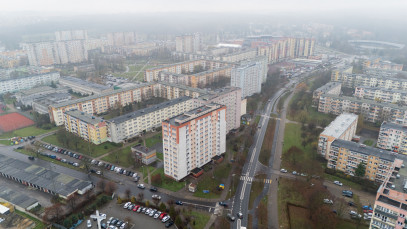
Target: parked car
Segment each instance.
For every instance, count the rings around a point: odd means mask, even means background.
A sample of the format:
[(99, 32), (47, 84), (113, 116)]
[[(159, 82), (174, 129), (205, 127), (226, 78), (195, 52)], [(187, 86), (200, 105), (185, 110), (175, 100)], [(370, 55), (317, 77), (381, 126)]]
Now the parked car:
[(165, 225), (166, 229), (167, 228), (171, 227), (174, 223), (174, 222), (170, 220), (171, 221), (168, 221)]
[(33, 160), (36, 159), (32, 156), (29, 156), (28, 158), (29, 160)]
[(170, 221), (170, 216), (166, 215), (168, 216), (163, 217), (162, 222), (164, 223), (168, 221), (169, 219)]
[(132, 202), (128, 202), (124, 204), (123, 208), (126, 208), (124, 209), (128, 208), (131, 203)]
[(227, 218), (232, 221), (235, 221), (235, 217), (233, 216), (229, 213), (228, 215), (227, 213)]
[(161, 211), (157, 211), (154, 215), (155, 220), (156, 219), (160, 216), (162, 212)]
[(285, 173), (287, 173), (287, 170), (285, 169), (281, 169), (280, 172)]
[(356, 206), (356, 204), (354, 202), (350, 201), (348, 203), (349, 206)]
[(353, 192), (348, 190), (343, 190), (342, 193), (342, 195), (348, 197), (352, 198), (353, 196)]
[(138, 212), (137, 211), (140, 207), (140, 205), (136, 205), (133, 209), (134, 212)]
[(297, 175), (297, 172), (295, 171), (292, 172), (293, 175)]
[(154, 210), (150, 211), (149, 215), (150, 217), (154, 216), (157, 211), (156, 209), (152, 209)]
[(159, 217), (160, 221), (161, 220), (168, 214), (166, 213), (161, 213)]
[(238, 211), (237, 216), (239, 219), (243, 219), (243, 215), (240, 211), (239, 213)]
[(326, 204), (333, 204), (333, 201), (329, 199), (325, 199), (322, 201)]
[(175, 202), (177, 206), (178, 205), (183, 205), (183, 202), (178, 200), (178, 201)]
[(161, 200), (161, 196), (157, 195), (152, 195), (152, 199), (154, 199)]
[(92, 226), (91, 220), (87, 220), (87, 228), (91, 228)]
[(153, 186), (151, 188), (150, 186), (150, 191), (153, 192), (157, 192), (157, 188)]
[(220, 205), (224, 207), (228, 207), (228, 204), (226, 203), (221, 201), (220, 203), (219, 201), (219, 205)]
[(101, 171), (97, 170), (99, 171), (96, 171), (96, 174), (101, 175), (102, 174)]
[(145, 185), (143, 184), (138, 184), (137, 187), (141, 189), (145, 189)]
[(339, 186), (340, 186), (344, 185), (342, 183), (338, 181), (334, 181), (333, 183)]

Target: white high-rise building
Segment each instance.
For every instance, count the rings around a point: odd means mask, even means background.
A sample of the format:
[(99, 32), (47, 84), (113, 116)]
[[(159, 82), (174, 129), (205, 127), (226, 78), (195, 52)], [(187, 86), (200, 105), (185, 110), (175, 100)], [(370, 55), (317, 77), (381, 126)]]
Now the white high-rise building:
[(162, 127), (164, 162), (164, 171), (165, 175), (179, 181), (191, 173), (211, 161), (213, 157), (218, 156), (226, 151), (226, 106), (211, 103), (207, 105), (202, 106), (162, 122)]
[(246, 62), (237, 67), (233, 68), (231, 72), (231, 86), (238, 87), (242, 89), (242, 98), (250, 96), (256, 93), (261, 93), (261, 85), (263, 81), (264, 75), (266, 71), (264, 71), (264, 65), (262, 61), (249, 61), (251, 62)]
[(196, 33), (192, 34), (179, 36), (176, 37), (176, 52), (187, 53), (195, 53), (202, 50), (202, 44), (201, 37), (200, 33)]

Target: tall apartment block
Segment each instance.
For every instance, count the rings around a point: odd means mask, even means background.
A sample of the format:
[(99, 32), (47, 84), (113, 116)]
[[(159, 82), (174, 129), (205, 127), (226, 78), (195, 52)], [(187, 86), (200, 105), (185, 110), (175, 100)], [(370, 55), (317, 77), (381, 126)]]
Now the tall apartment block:
[(65, 128), (67, 131), (75, 134), (87, 141), (91, 142), (95, 144), (100, 144), (108, 140), (107, 137), (107, 126), (106, 122), (102, 118), (93, 116), (77, 110), (71, 110), (73, 111), (68, 111), (64, 113), (64, 120)]
[(370, 222), (370, 229), (380, 229), (384, 228), (389, 229), (403, 229), (407, 228), (407, 218), (406, 220), (407, 212), (407, 169), (404, 165), (402, 160), (397, 159), (394, 163), (390, 165), (390, 171), (387, 173), (384, 181), (379, 188), (377, 192), (375, 201), (373, 209), (373, 213), (372, 218)]
[(16, 78), (1, 79), (0, 88), (0, 94), (6, 93), (9, 92), (15, 92), (31, 88), (42, 85), (49, 85), (53, 82), (55, 83), (59, 81), (60, 76), (59, 72), (49, 72), (51, 73), (46, 73), (42, 74), (25, 76)]
[(323, 94), (327, 94), (340, 95), (341, 91), (341, 84), (338, 82), (330, 82), (326, 84), (317, 89), (313, 92), (312, 105), (314, 107), (318, 107), (320, 96)]
[(260, 62), (247, 62), (249, 63), (244, 63), (238, 67), (233, 68), (231, 74), (231, 81), (230, 85), (234, 87), (238, 87), (242, 89), (242, 98), (253, 95), (253, 94), (261, 92), (261, 85), (265, 76), (264, 75), (264, 65)]
[(176, 52), (187, 53), (195, 53), (202, 50), (202, 42), (200, 33), (195, 33), (193, 34), (178, 36), (176, 38)]
[(113, 33), (108, 33), (107, 36), (107, 43), (110, 45), (115, 46), (134, 45), (135, 43), (135, 36), (134, 32), (117, 32)]
[(211, 91), (206, 94), (194, 99), (195, 101), (196, 107), (207, 104), (214, 103), (224, 105), (226, 106), (226, 131), (227, 133), (233, 129), (236, 129), (240, 127), (240, 120), (242, 113), (241, 114), (242, 108), (242, 101), (241, 97), (242, 89), (235, 87), (229, 87), (231, 86), (213, 91)]
[(88, 37), (87, 31), (85, 30), (70, 30), (68, 31), (59, 31), (55, 32), (55, 40), (57, 41), (61, 41), (78, 40), (86, 40)]
[(400, 103), (406, 105), (407, 105), (407, 91), (405, 90), (389, 89), (373, 87), (363, 86), (356, 86), (355, 89), (354, 96), (356, 97), (388, 103)]
[(192, 98), (185, 96), (162, 103), (143, 109), (139, 110), (120, 116), (107, 120), (108, 126), (109, 138), (111, 142), (119, 143), (140, 135), (147, 131), (151, 131), (153, 129), (161, 126), (163, 120), (179, 115), (190, 110), (194, 108), (194, 103)]
[(376, 101), (356, 98), (352, 97), (345, 96), (341, 96), (326, 94), (322, 94), (320, 98), (318, 109), (319, 112), (328, 113), (338, 115), (344, 112), (352, 113), (362, 115), (366, 121), (376, 123), (374, 122), (378, 122), (387, 121), (404, 125), (407, 124), (407, 107), (394, 104), (390, 103), (381, 103)]
[(392, 123), (388, 122), (384, 121), (386, 122), (383, 122), (380, 128), (379, 135), (377, 143), (377, 147), (399, 153), (403, 154), (407, 154), (407, 127), (402, 125)]
[(192, 170), (199, 168), (211, 161), (213, 157), (218, 156), (225, 152), (226, 148), (226, 106), (215, 104), (209, 104), (194, 109), (190, 111), (162, 122), (162, 127), (164, 162), (164, 171), (165, 175), (178, 181), (190, 174)]
[(351, 141), (355, 134), (357, 126), (358, 116), (354, 114), (344, 113), (340, 115), (326, 127), (319, 137), (317, 152), (323, 156), (328, 159), (330, 148), (331, 150), (331, 145), (334, 140), (339, 139)]
[(392, 152), (371, 147), (360, 144), (355, 142), (338, 139), (332, 142), (330, 151), (328, 157), (327, 167), (338, 170), (351, 175), (355, 175), (355, 171), (359, 164), (362, 163), (366, 166), (365, 178), (378, 183), (382, 183), (391, 169), (391, 165), (397, 160), (395, 156)]

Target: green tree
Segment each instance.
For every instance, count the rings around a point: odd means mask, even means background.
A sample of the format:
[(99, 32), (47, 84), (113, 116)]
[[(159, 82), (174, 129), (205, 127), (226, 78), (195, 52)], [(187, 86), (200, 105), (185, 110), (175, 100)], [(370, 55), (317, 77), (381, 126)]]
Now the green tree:
[(166, 207), (165, 203), (162, 202), (159, 207), (159, 208), (162, 212), (166, 211)]
[(68, 218), (67, 218), (63, 221), (63, 224), (66, 228), (70, 228), (72, 225), (72, 221)]
[(179, 227), (183, 226), (181, 218), (178, 214), (175, 219), (175, 224)]
[(355, 170), (355, 175), (359, 177), (364, 177), (366, 172), (366, 164), (362, 162), (361, 163), (360, 162)]

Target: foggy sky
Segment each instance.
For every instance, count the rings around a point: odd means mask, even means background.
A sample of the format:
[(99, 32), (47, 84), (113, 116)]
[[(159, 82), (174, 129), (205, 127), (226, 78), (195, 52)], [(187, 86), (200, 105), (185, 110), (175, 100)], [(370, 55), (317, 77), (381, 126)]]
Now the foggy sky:
[(63, 0), (0, 0), (0, 12), (29, 12), (67, 13), (88, 14), (107, 14), (126, 13), (149, 12), (183, 12), (187, 11), (206, 12), (310, 12), (335, 11), (360, 10), (366, 13), (391, 15), (394, 12), (400, 13), (407, 10), (407, 0), (401, 0), (321, 0)]

